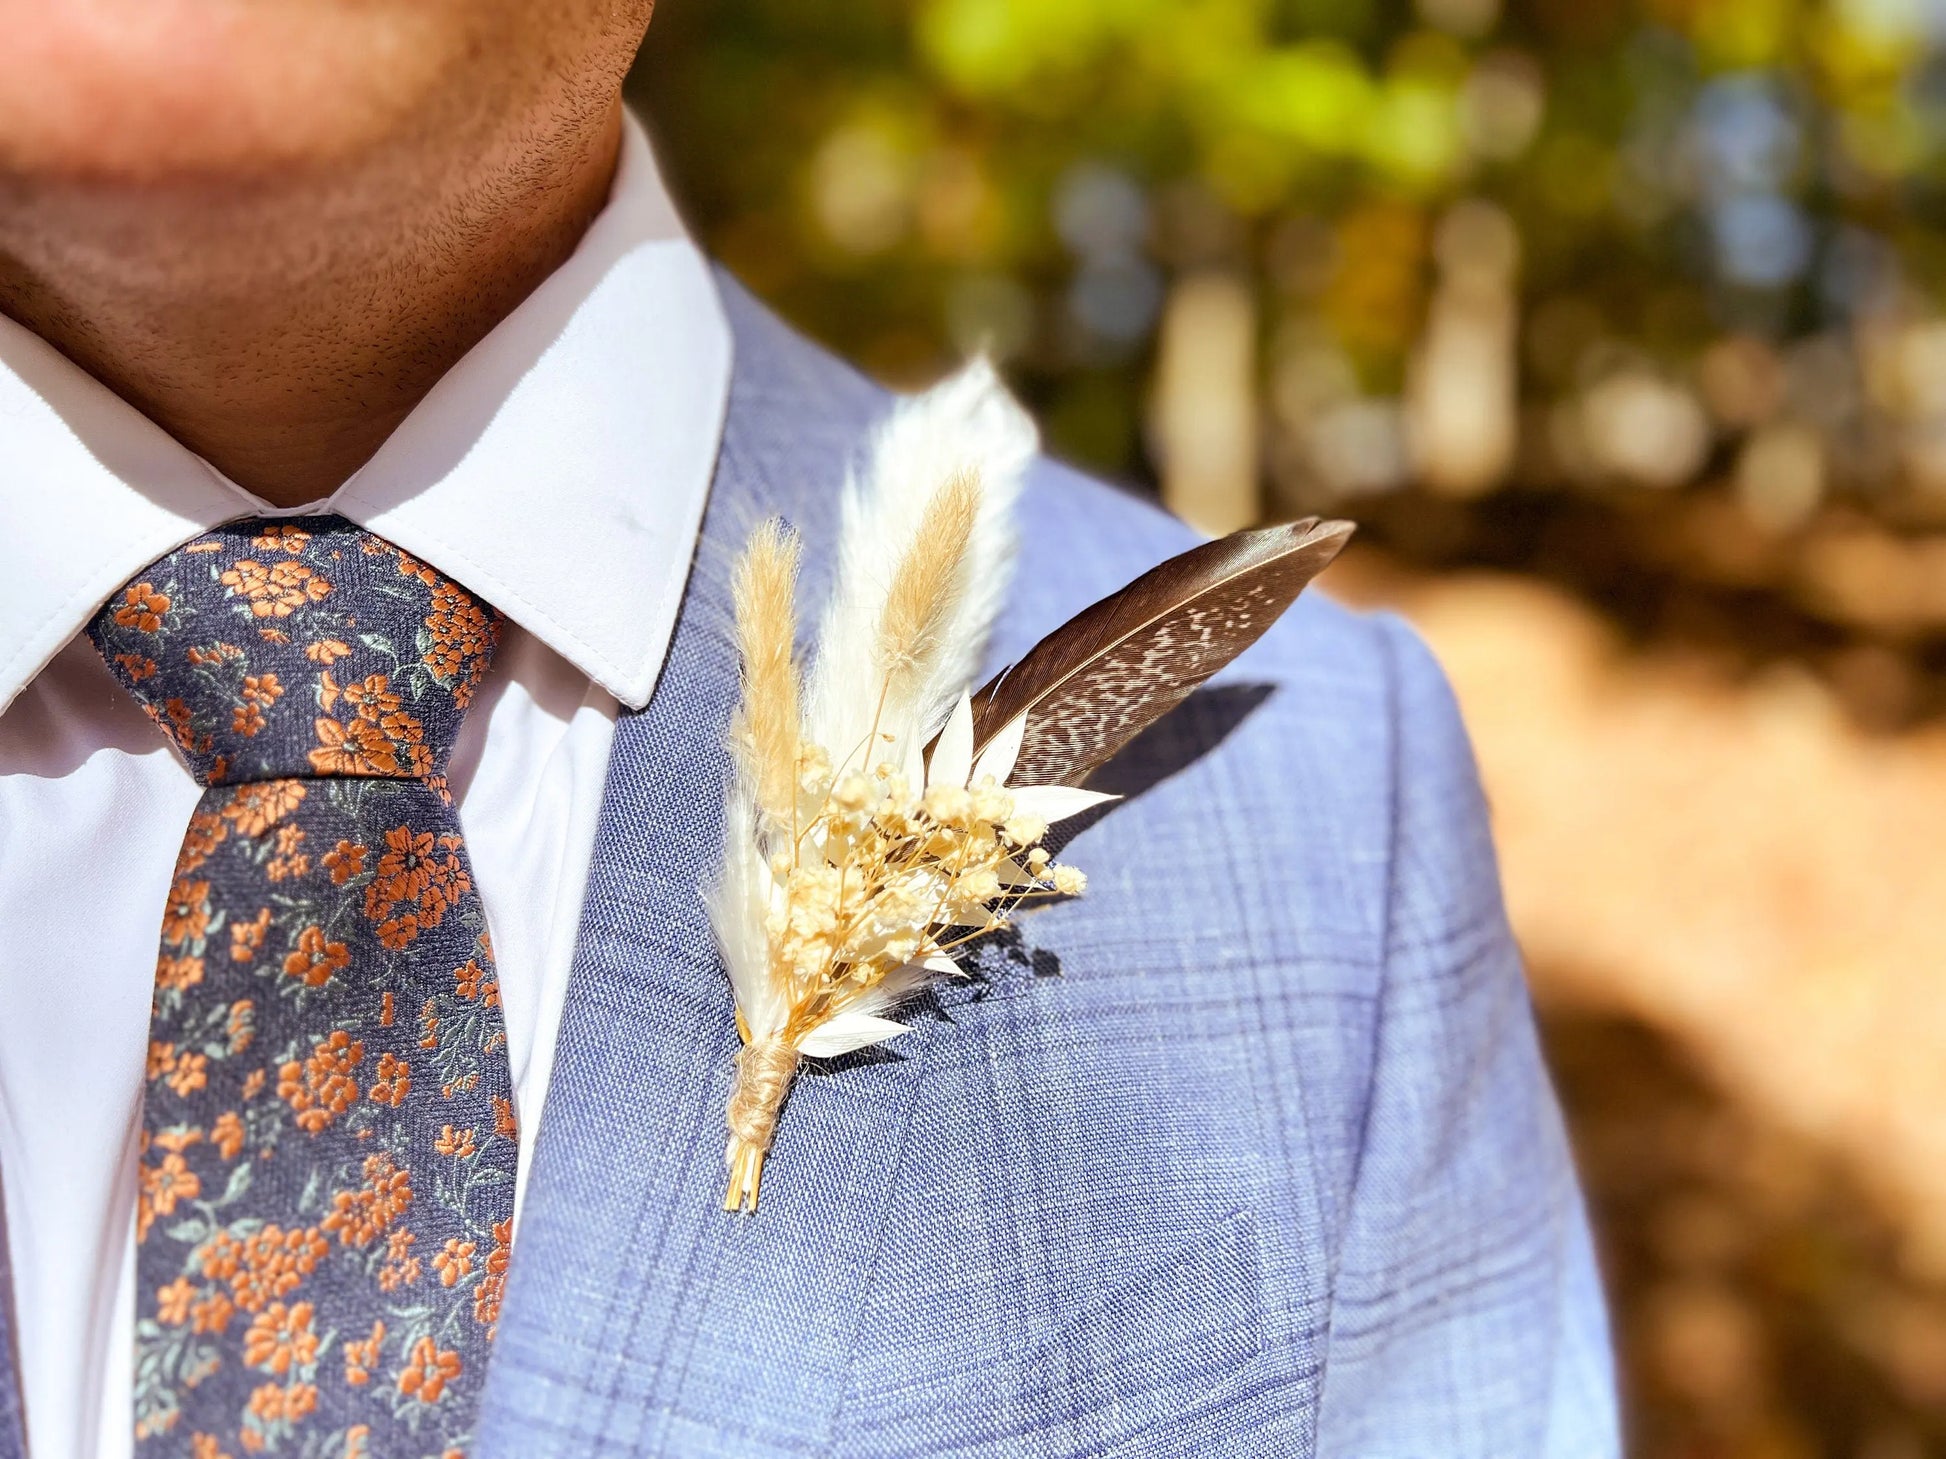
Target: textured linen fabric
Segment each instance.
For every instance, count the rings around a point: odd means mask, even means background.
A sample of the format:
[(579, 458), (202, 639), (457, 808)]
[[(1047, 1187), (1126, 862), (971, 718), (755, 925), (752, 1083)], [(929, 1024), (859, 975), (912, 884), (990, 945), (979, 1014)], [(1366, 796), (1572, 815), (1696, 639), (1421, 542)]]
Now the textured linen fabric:
[[(986, 949), (975, 977), (919, 1006), (911, 1034), (801, 1077), (783, 1115), (755, 1217), (722, 1213), (723, 1113), (737, 1040), (700, 896), (720, 837), (724, 727), (735, 693), (727, 573), (745, 532), (774, 510), (805, 533), (807, 601), (826, 588), (838, 485), (891, 401), (789, 333), (726, 282), (738, 361), (717, 477), (669, 660), (648, 707), (619, 721), (576, 957), (472, 1459), (655, 1455), (869, 1459), (920, 1456), (1367, 1456), (1371, 1459), (1596, 1459), (1619, 1452), (1606, 1333), (1580, 1202), (1503, 913), (1472, 762), (1453, 702), (1425, 649), (1393, 619), (1353, 617), (1316, 594), (1096, 779), (1128, 797), (1077, 834), (1065, 853), (1091, 876), (1088, 895), (1024, 918), (1017, 940)], [(1116, 492), (1044, 464), (1025, 492), (1022, 560), (992, 659), (1013, 658), (1055, 623), (1192, 540), (1182, 525)]]
[(4, 1201), (0, 1199), (0, 1459), (20, 1459), (25, 1453), (24, 1421), (19, 1385), (14, 1379), (18, 1361), (18, 1342), (12, 1307), (12, 1266), (7, 1238)]
[[(805, 535), (807, 602), (828, 587), (838, 485), (890, 401), (729, 291), (739, 359), (720, 466), (669, 666), (648, 708), (621, 721), (554, 1074), (474, 1459), (607, 1455), (782, 1456), (1368, 1456), (1372, 1459), (1612, 1455), (1618, 1448), (1605, 1325), (1579, 1198), (1500, 899), (1480, 792), (1454, 704), (1431, 657), (1396, 620), (1358, 618), (1311, 594), (1259, 644), (1101, 774), (1128, 797), (1076, 835), (1064, 854), (1091, 875), (1088, 895), (1024, 918), (1017, 939), (984, 950), (975, 976), (920, 1005), (910, 1035), (801, 1077), (783, 1115), (755, 1217), (721, 1212), (723, 1112), (737, 1041), (701, 898), (720, 834), (725, 724), (735, 692), (727, 574), (743, 535), (764, 513), (781, 512)], [(1192, 540), (1185, 527), (1051, 464), (1037, 469), (1023, 501), (1023, 555), (992, 658), (1009, 659), (1066, 616)]]
[(517, 1130), (499, 988), (485, 916), (444, 772), (503, 628), (499, 613), (435, 570), (337, 516), (234, 523), (198, 537), (149, 566), (95, 615), (89, 638), (206, 788), (188, 826), (162, 923), (148, 1056), (136, 1229), (141, 1307), (136, 1326), (133, 1421), (139, 1454), (282, 1447), (434, 1457), (464, 1446), (485, 1372), (512, 1236)]

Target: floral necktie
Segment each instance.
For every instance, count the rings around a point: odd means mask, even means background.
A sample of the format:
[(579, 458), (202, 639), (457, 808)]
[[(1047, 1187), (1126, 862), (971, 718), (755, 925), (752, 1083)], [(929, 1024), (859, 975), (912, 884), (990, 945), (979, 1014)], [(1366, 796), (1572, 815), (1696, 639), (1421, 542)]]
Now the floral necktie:
[(339, 517), (222, 526), (160, 559), (109, 601), (88, 631), (110, 668), (176, 745), (205, 789), (185, 837), (161, 925), (140, 1146), (135, 1393), (137, 1454), (229, 1459), (238, 1451), (397, 1459), (460, 1453), (470, 1430), (504, 1284), (513, 1205), (516, 1137), (504, 1027), (484, 914), (441, 771), (500, 634), (499, 614), (423, 563)]

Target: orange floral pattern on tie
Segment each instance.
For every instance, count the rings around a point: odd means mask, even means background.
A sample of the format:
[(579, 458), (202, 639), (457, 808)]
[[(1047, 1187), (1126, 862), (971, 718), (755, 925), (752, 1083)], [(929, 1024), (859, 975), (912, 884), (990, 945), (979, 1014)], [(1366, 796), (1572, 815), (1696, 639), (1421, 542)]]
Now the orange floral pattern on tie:
[(517, 1138), (502, 1014), (488, 931), (442, 771), (500, 635), (501, 616), (440, 573), (339, 517), (317, 517), (224, 526), (175, 550), (117, 593), (93, 620), (89, 634), (111, 669), (179, 750), (206, 789), (187, 830), (161, 918), (140, 1144), (135, 1410), (137, 1454), (231, 1459), (248, 1452), (445, 1459), (464, 1451), (508, 1269)]

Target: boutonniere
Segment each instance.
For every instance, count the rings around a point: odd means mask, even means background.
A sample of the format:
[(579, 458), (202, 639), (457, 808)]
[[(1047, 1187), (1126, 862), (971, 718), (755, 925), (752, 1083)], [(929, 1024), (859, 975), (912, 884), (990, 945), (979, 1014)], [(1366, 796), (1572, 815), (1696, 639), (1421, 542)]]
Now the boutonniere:
[(1043, 841), (1050, 827), (1113, 797), (1081, 788), (1086, 775), (1255, 640), (1341, 548), (1350, 524), (1312, 521), (1231, 536), (1181, 553), (1070, 620), (976, 693), (968, 693), (992, 622), (1008, 590), (1014, 545), (1013, 508), (1037, 442), (1032, 425), (982, 362), (898, 407), (878, 434), (869, 471), (845, 490), (834, 587), (807, 674), (796, 661), (798, 538), (774, 519), (755, 529), (733, 573), (733, 594), (743, 693), (729, 732), (733, 763), (722, 866), (710, 895), (711, 920), (732, 984), (741, 1049), (728, 1111), (726, 1210), (754, 1210), (777, 1118), (802, 1059), (841, 1056), (905, 1032), (889, 1015), (931, 978), (961, 975), (954, 956), (972, 940), (1005, 927), (1020, 907), (1085, 890), (1083, 871), (1053, 860)]

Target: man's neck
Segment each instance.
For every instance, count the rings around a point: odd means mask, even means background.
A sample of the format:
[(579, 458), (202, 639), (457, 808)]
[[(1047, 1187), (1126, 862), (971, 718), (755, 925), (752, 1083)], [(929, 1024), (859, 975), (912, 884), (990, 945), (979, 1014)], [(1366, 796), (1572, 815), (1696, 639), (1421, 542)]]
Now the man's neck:
[(22, 199), (0, 177), (0, 310), (45, 339), (241, 486), (276, 505), (295, 506), (326, 496), (363, 465), (440, 377), (568, 256), (606, 200), (620, 140), (619, 105), (542, 136), (480, 143), (443, 154), (420, 148), (369, 160), (369, 171), (270, 180), (243, 192), (183, 182), (126, 188), (80, 182)]

